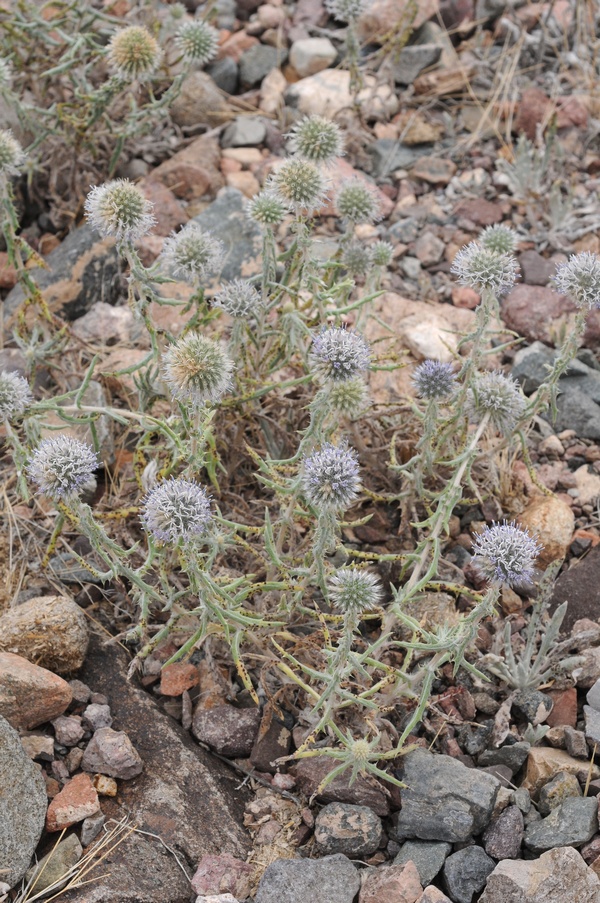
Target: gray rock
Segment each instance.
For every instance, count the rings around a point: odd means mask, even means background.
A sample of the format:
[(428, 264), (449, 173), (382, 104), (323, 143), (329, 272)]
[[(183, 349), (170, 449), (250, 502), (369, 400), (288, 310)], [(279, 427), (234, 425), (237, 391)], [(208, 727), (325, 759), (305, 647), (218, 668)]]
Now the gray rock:
[(24, 750), (18, 734), (1, 715), (0, 717), (0, 879), (12, 888), (24, 876), (40, 838), (44, 824), (48, 801), (44, 781), (39, 771)]
[(67, 747), (73, 747), (83, 738), (84, 732), (81, 722), (81, 717), (74, 715), (62, 715), (52, 721), (52, 723), (55, 733), (56, 742), (61, 745)]
[(586, 864), (580, 854), (574, 849), (567, 847), (552, 850), (533, 860), (505, 860), (500, 862), (488, 878), (486, 888), (478, 903), (537, 903), (597, 903), (600, 898), (600, 879)]
[(486, 748), (491, 738), (493, 727), (493, 721), (489, 720), (479, 724), (474, 723), (461, 725), (458, 731), (458, 740), (465, 753), (469, 755), (476, 756), (480, 755)]
[[(419, 154), (414, 150), (393, 139), (383, 138), (375, 141), (367, 149), (372, 159), (371, 174), (376, 178), (382, 178), (397, 170), (411, 167)], [(422, 148), (418, 153), (422, 153)]]
[(143, 769), (143, 762), (128, 736), (124, 731), (116, 731), (106, 726), (96, 731), (86, 749), (81, 765), (82, 770), (93, 773), (97, 773), (124, 780), (128, 780), (140, 774)]
[[(600, 712), (588, 705), (584, 705), (583, 709), (585, 721), (585, 740), (593, 747), (596, 743), (600, 748)], [(588, 692), (588, 699), (590, 694)]]
[(83, 853), (82, 846), (76, 834), (71, 834), (56, 844), (49, 853), (44, 856), (34, 868), (30, 869), (27, 875), (27, 880), (35, 880), (35, 893), (41, 892), (64, 879), (62, 883), (66, 883), (68, 871), (81, 859)]
[(519, 256), (519, 262), (523, 275), (524, 284), (546, 286), (549, 282), (556, 272), (556, 261), (551, 259), (542, 257), (537, 251), (532, 249), (523, 252)]
[(319, 813), (315, 821), (314, 838), (319, 851), (324, 854), (342, 853), (351, 858), (361, 858), (376, 852), (382, 836), (382, 827), (380, 819), (370, 808), (343, 803), (334, 802), (325, 806)]
[(530, 747), (528, 742), (522, 741), (511, 745), (503, 746), (497, 749), (490, 749), (483, 752), (478, 759), (478, 766), (485, 767), (495, 765), (503, 765), (509, 767), (513, 775), (519, 771), (527, 759)]
[(588, 758), (588, 751), (585, 732), (577, 730), (570, 726), (565, 726), (564, 731), (565, 749), (572, 757), (586, 759)]
[(524, 833), (524, 825), (523, 814), (516, 805), (510, 805), (490, 822), (483, 835), (484, 848), (487, 854), (497, 860), (518, 858)]
[(239, 73), (238, 66), (235, 60), (228, 56), (219, 59), (207, 66), (206, 71), (220, 89), (228, 94), (233, 94), (237, 91), (239, 78)]
[(421, 227), (417, 219), (412, 217), (408, 217), (399, 220), (390, 227), (389, 234), (391, 238), (403, 243), (407, 244), (416, 240)]
[(83, 821), (81, 825), (81, 843), (83, 847), (86, 847), (94, 841), (94, 840), (99, 834), (106, 820), (104, 814), (101, 813), (97, 815), (90, 816)]
[(443, 875), (448, 893), (454, 903), (472, 903), (473, 895), (483, 889), (488, 875), (495, 869), (495, 862), (478, 846), (469, 846), (447, 857), (443, 870)]
[(241, 87), (245, 90), (258, 86), (271, 70), (280, 66), (284, 63), (287, 57), (287, 52), (265, 44), (256, 44), (243, 53), (239, 62), (239, 74)]
[(259, 729), (261, 718), (260, 711), (256, 708), (240, 709), (230, 705), (219, 705), (209, 709), (204, 709), (197, 707), (193, 717), (192, 732), (198, 741), (204, 743), (221, 755), (233, 757), (250, 755)]
[(196, 71), (189, 74), (184, 80), (180, 93), (171, 105), (170, 110), (174, 122), (181, 127), (192, 127), (202, 124), (206, 124), (212, 127), (217, 127), (228, 121), (232, 115), (229, 105), (209, 75), (203, 71)]
[[(561, 392), (557, 400), (557, 419), (552, 425), (557, 432), (567, 429), (573, 429), (579, 437), (600, 440), (600, 406), (593, 401), (585, 391), (582, 385), (574, 380), (563, 379), (558, 382)], [(549, 415), (545, 414), (545, 419), (549, 419)]]
[(411, 85), (417, 77), (423, 70), (436, 64), (440, 59), (442, 52), (442, 47), (437, 44), (420, 44), (404, 47), (401, 52), (398, 62), (393, 70), (394, 79), (397, 84), (405, 86)]
[(600, 680), (597, 680), (594, 684), (588, 691), (586, 698), (588, 705), (594, 709), (598, 712), (600, 712)]
[(221, 190), (207, 209), (193, 219), (214, 237), (221, 240), (225, 245), (225, 260), (220, 276), (223, 282), (242, 277), (247, 277), (259, 271), (258, 259), (262, 249), (262, 234), (259, 226), (248, 218), (245, 211), (245, 199), (243, 194), (235, 188), (228, 187)]
[(262, 120), (254, 117), (244, 116), (240, 116), (229, 124), (224, 131), (221, 140), (221, 146), (224, 148), (237, 147), (256, 147), (264, 142), (266, 135), (266, 128)]
[[(35, 270), (34, 276), (50, 309), (69, 320), (75, 320), (88, 312), (96, 301), (101, 300), (114, 305), (119, 298), (119, 260), (113, 239), (100, 237), (88, 224), (84, 224), (66, 236), (58, 247), (48, 255), (47, 262), (49, 268)], [(21, 288), (18, 284), (9, 293), (5, 301), (5, 311), (7, 315), (12, 315), (25, 298)]]
[(425, 887), (431, 884), (443, 866), (446, 859), (452, 849), (451, 844), (445, 842), (412, 840), (405, 842), (394, 860), (394, 865), (402, 865), (409, 861), (413, 862), (419, 874), (421, 884)]
[(529, 346), (519, 349), (515, 354), (511, 371), (511, 376), (519, 382), (525, 394), (529, 395), (536, 391), (546, 378), (555, 358), (555, 352), (541, 342), (535, 341)]
[(524, 840), (525, 846), (535, 853), (541, 853), (557, 847), (570, 846), (578, 847), (589, 841), (598, 830), (598, 804), (596, 798), (581, 798), (573, 797), (567, 799), (550, 813), (547, 817), (536, 823), (529, 825), (525, 833)]
[(360, 886), (359, 872), (345, 856), (339, 854), (316, 860), (278, 860), (267, 867), (261, 879), (255, 899), (255, 903), (321, 903), (353, 903)]
[(109, 705), (103, 705), (94, 703), (87, 706), (82, 715), (82, 719), (84, 726), (94, 731), (106, 727), (112, 727), (112, 717)]
[(315, 795), (320, 802), (342, 802), (367, 807), (383, 818), (389, 814), (389, 795), (380, 782), (373, 780), (367, 775), (363, 776), (359, 775), (351, 783), (349, 770), (336, 777), (320, 790), (321, 785), (335, 767), (335, 762), (324, 756), (317, 756), (299, 760), (290, 767), (290, 773), (295, 777), (298, 788), (308, 797)]
[(302, 78), (308, 77), (327, 68), (334, 63), (337, 57), (337, 50), (328, 38), (313, 37), (294, 41), (290, 51), (290, 62), (298, 74)]
[(578, 798), (582, 796), (581, 788), (577, 777), (573, 774), (562, 771), (559, 772), (540, 789), (538, 808), (542, 816), (549, 815), (551, 811), (558, 807), (568, 798)]
[(407, 786), (401, 791), (402, 809), (398, 815), (398, 836), (415, 837), (425, 840), (442, 840), (450, 843), (464, 841), (481, 832), (487, 825), (491, 817), (500, 787), (500, 782), (492, 776), (465, 766), (456, 760), (444, 755), (435, 755), (419, 748), (404, 757), (403, 780)]
[(512, 705), (512, 713), (519, 719), (535, 726), (544, 722), (551, 711), (553, 706), (553, 701), (551, 697), (538, 690), (526, 689), (518, 692), (514, 698)]

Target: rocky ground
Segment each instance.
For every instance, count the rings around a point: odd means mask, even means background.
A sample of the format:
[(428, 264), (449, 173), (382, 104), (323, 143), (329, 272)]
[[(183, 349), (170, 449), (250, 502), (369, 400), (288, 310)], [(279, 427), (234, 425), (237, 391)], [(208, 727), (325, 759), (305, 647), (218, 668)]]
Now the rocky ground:
[[(594, 763), (600, 738), (600, 361), (600, 312), (593, 311), (576, 361), (560, 384), (557, 421), (538, 418), (527, 442), (536, 481), (518, 455), (504, 461), (499, 493), (454, 512), (440, 576), (465, 587), (479, 588), (471, 562), (472, 537), (484, 523), (513, 516), (537, 535), (544, 547), (541, 565), (565, 559), (550, 596), (549, 612), (568, 602), (555, 660), (579, 656), (569, 678), (554, 667), (541, 687), (516, 692), (497, 678), (487, 684), (462, 674), (442, 673), (412, 751), (393, 766), (407, 788), (339, 777), (309, 803), (332, 762), (316, 756), (279, 769), (270, 764), (305, 738), (294, 707), (255, 706), (228, 665), (200, 654), (161, 669), (177, 646), (166, 644), (145, 661), (142, 673), (128, 680), (129, 655), (118, 640), (132, 621), (117, 587), (100, 586), (61, 544), (45, 568), (41, 563), (53, 520), (43, 508), (5, 502), (0, 573), (0, 899), (24, 901), (61, 882), (64, 903), (246, 903), (567, 903), (600, 902), (600, 768)], [(571, 1), (509, 4), (493, 0), (433, 0), (416, 4), (414, 32), (399, 54), (384, 39), (412, 10), (403, 0), (376, 0), (360, 24), (366, 76), (357, 117), (342, 60), (344, 30), (325, 14), (322, 1), (219, 0), (215, 5), (222, 40), (217, 60), (189, 76), (171, 112), (172, 151), (162, 157), (146, 147), (123, 164), (120, 175), (136, 179), (155, 206), (158, 227), (139, 246), (145, 264), (155, 260), (167, 235), (192, 218), (226, 243), (225, 280), (258, 272), (261, 234), (245, 215), (245, 206), (285, 151), (285, 133), (301, 113), (334, 116), (347, 131), (347, 152), (331, 174), (334, 185), (354, 175), (377, 185), (385, 218), (361, 229), (365, 242), (376, 235), (394, 245), (394, 259), (366, 332), (372, 340), (384, 338), (407, 365), (429, 357), (449, 360), (480, 299), (471, 289), (455, 285), (449, 269), (457, 250), (490, 223), (516, 228), (522, 279), (501, 305), (502, 325), (519, 341), (489, 359), (519, 380), (527, 394), (536, 390), (562, 336), (572, 326), (575, 307), (550, 285), (556, 263), (583, 249), (599, 253), (600, 100), (593, 44), (593, 7)], [(27, 239), (44, 257), (49, 268), (35, 273), (50, 309), (69, 323), (68, 363), (73, 373), (93, 352), (100, 356), (99, 378), (87, 388), (86, 403), (130, 402), (134, 383), (113, 373), (143, 359), (149, 343), (126, 304), (123, 274), (113, 244), (82, 224), (65, 234), (48, 208), (24, 227)], [(504, 625), (509, 623), (515, 649), (522, 649), (532, 601), (505, 589), (500, 616), (480, 629), (476, 656), (500, 655)], [(371, 521), (345, 538), (375, 551), (400, 551), (399, 512), (391, 505), (373, 504)], [(411, 367), (370, 374), (376, 412), (405, 407)], [(101, 417), (98, 423), (103, 458), (126, 483), (133, 471), (132, 456)], [(457, 616), (455, 596), (429, 593), (413, 616), (433, 624)], [(24, 296), (2, 251), (0, 277), (8, 326)], [(1, 368), (26, 373), (26, 353), (9, 337), (0, 355)], [(328, 203), (318, 218), (317, 239), (325, 250), (338, 226)], [(42, 394), (54, 380), (70, 385), (65, 371), (39, 368), (36, 385)], [(32, 855), (46, 864), (28, 895), (18, 894), (21, 879), (32, 877)], [(178, 313), (159, 307), (154, 318), (176, 334)], [(71, 547), (85, 558), (91, 551), (82, 537), (69, 536)], [(6, 457), (2, 462), (10, 495), (15, 480)], [(116, 0), (111, 12), (126, 16), (129, 4)], [(174, 285), (174, 297), (185, 297), (186, 285)]]

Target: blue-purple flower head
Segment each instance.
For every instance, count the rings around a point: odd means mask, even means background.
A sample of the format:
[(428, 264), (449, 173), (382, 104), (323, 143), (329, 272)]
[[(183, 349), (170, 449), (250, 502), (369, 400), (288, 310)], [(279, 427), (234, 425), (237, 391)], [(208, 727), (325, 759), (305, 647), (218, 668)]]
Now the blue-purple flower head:
[(205, 536), (211, 523), (212, 517), (210, 499), (205, 489), (197, 482), (174, 478), (163, 482), (149, 492), (143, 501), (142, 514), (142, 522), (144, 527), (157, 541), (174, 545), (191, 543)]
[(335, 606), (344, 614), (357, 614), (374, 609), (380, 604), (383, 592), (381, 583), (377, 575), (365, 570), (354, 567), (339, 568), (330, 578), (328, 587), (329, 595)]
[(520, 587), (532, 581), (535, 563), (542, 548), (528, 531), (517, 527), (515, 523), (502, 522), (485, 528), (476, 538), (473, 545), (474, 563), (480, 574), (492, 583)]
[(347, 381), (370, 367), (371, 356), (369, 344), (360, 333), (337, 327), (324, 328), (314, 337), (311, 352), (311, 359), (314, 367), (324, 380), (331, 382)]
[(447, 399), (454, 393), (456, 386), (456, 377), (451, 363), (446, 363), (435, 360), (426, 360), (416, 368), (412, 376), (412, 381), (416, 391), (419, 396), (429, 401)]
[(27, 406), (32, 402), (33, 398), (28, 382), (16, 372), (6, 372), (4, 371), (0, 373), (0, 422), (7, 420), (11, 420), (22, 415)]
[(515, 258), (510, 254), (498, 253), (476, 241), (472, 241), (457, 252), (451, 267), (451, 272), (456, 276), (459, 283), (470, 287), (479, 292), (488, 290), (497, 295), (503, 294), (512, 288), (518, 276), (519, 267)]
[(26, 469), (28, 477), (36, 484), (42, 493), (55, 501), (67, 500), (76, 496), (88, 486), (93, 483), (95, 470), (99, 467), (99, 460), (91, 446), (65, 434), (50, 438), (44, 439), (33, 452)]
[(579, 308), (584, 309), (600, 308), (600, 257), (590, 252), (583, 252), (576, 255), (572, 255), (567, 262), (558, 265), (554, 279), (554, 285), (559, 292), (571, 298)]
[(344, 444), (337, 446), (327, 443), (320, 449), (303, 458), (301, 481), (305, 497), (309, 504), (318, 511), (330, 512), (341, 511), (349, 507), (357, 498), (361, 483), (359, 472), (358, 457), (355, 451)]

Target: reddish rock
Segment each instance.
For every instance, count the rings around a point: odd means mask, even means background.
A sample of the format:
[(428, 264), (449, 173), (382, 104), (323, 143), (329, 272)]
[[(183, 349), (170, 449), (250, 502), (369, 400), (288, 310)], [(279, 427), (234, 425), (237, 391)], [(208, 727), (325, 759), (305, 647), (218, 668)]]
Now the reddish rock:
[[(390, 810), (389, 798), (384, 788), (377, 780), (359, 775), (350, 787), (350, 772), (346, 771), (330, 782), (316, 798), (321, 802), (345, 802), (369, 807), (378, 815), (382, 817), (388, 815)], [(336, 762), (324, 757), (314, 757), (300, 760), (289, 769), (296, 780), (298, 786), (308, 798), (315, 794), (323, 779), (336, 767)]]
[(159, 181), (169, 188), (177, 198), (190, 201), (207, 195), (214, 197), (224, 183), (223, 177), (220, 171), (220, 150), (217, 138), (201, 136), (181, 151), (157, 167), (144, 183)]
[(139, 775), (143, 769), (142, 760), (127, 735), (123, 731), (118, 732), (110, 728), (102, 728), (96, 731), (85, 751), (81, 766), (84, 771), (95, 773), (98, 772), (109, 776), (126, 780)]
[(46, 819), (46, 829), (50, 832), (60, 831), (89, 817), (99, 812), (100, 806), (97, 793), (93, 786), (89, 775), (81, 773), (71, 779), (65, 786), (52, 800), (48, 808)]
[(221, 45), (217, 55), (217, 59), (221, 59), (224, 57), (230, 57), (237, 63), (246, 51), (259, 44), (258, 38), (247, 34), (244, 30), (240, 30), (229, 36)]
[(523, 133), (531, 140), (535, 140), (537, 126), (542, 123), (546, 124), (554, 108), (553, 103), (542, 90), (536, 87), (530, 87), (523, 91), (513, 124), (513, 132), (517, 133)]
[(423, 891), (417, 868), (411, 860), (402, 865), (394, 864), (386, 868), (378, 868), (370, 870), (363, 881), (359, 896), (359, 903), (416, 903), (422, 897)]
[[(518, 285), (507, 296), (502, 303), (502, 318), (508, 328), (513, 330), (531, 341), (538, 340), (553, 346), (563, 331), (572, 329), (577, 309), (574, 303), (564, 295), (560, 295), (548, 287), (525, 285)], [(591, 310), (586, 318), (586, 328), (583, 340), (583, 345), (592, 349), (600, 347), (600, 311)]]
[(188, 221), (188, 217), (181, 203), (175, 196), (174, 192), (169, 189), (164, 182), (154, 178), (149, 178), (142, 181), (139, 185), (145, 196), (154, 206), (153, 213), (157, 221), (153, 228), (155, 235), (166, 236)]
[(0, 652), (0, 713), (16, 729), (29, 730), (43, 723), (50, 721), (63, 713), (71, 702), (72, 692), (67, 682), (53, 673), (30, 662), (18, 655)]
[(474, 0), (440, 0), (439, 12), (444, 25), (448, 31), (454, 30), (460, 26), (473, 20), (475, 13), (475, 5)]
[(453, 903), (443, 892), (433, 885), (431, 885), (425, 889), (421, 897), (417, 901), (417, 903)]
[(199, 676), (197, 668), (192, 663), (184, 663), (176, 662), (164, 667), (161, 672), (160, 694), (174, 697), (182, 695), (183, 692), (197, 686), (199, 682)]
[(84, 732), (81, 721), (81, 717), (76, 715), (70, 715), (66, 716), (60, 716), (53, 720), (52, 724), (55, 732), (56, 741), (63, 746), (71, 747), (75, 746), (83, 738)]
[(10, 289), (17, 283), (17, 274), (15, 268), (9, 261), (7, 252), (0, 252), (0, 288), (5, 289)]
[(422, 180), (434, 185), (447, 185), (456, 171), (456, 166), (451, 160), (429, 156), (425, 156), (418, 158), (411, 170), (411, 176)]
[(212, 748), (221, 755), (232, 757), (249, 756), (252, 750), (258, 732), (261, 719), (260, 711), (256, 708), (238, 709), (231, 705), (221, 705), (210, 709), (196, 708), (193, 719), (192, 732), (196, 739)]
[(574, 95), (563, 97), (558, 99), (557, 106), (557, 128), (570, 127), (587, 128), (589, 116), (588, 109), (583, 100)]
[(37, 596), (20, 605), (7, 610), (0, 619), (0, 651), (15, 653), (42, 667), (59, 674), (69, 673), (78, 670), (84, 662), (89, 640), (86, 617), (81, 609), (72, 599), (62, 596)]
[(480, 296), (475, 290), (468, 286), (453, 286), (451, 296), (454, 307), (465, 308), (473, 311), (480, 303)]
[(438, 0), (421, 0), (416, 4), (412, 5), (410, 0), (373, 0), (366, 7), (359, 19), (358, 26), (361, 39), (367, 43), (380, 41), (392, 31), (398, 28), (399, 23), (404, 21), (411, 29), (415, 29), (438, 13)]
[(503, 214), (499, 205), (481, 198), (474, 198), (461, 200), (455, 207), (453, 212), (455, 216), (462, 216), (472, 221), (475, 225), (483, 227), (499, 223), (503, 218)]
[[(595, 621), (598, 617), (598, 587), (600, 583), (600, 545), (595, 545), (577, 564), (560, 574), (555, 584), (549, 606), (551, 613), (565, 600), (568, 604), (567, 611), (561, 629), (562, 634), (569, 635), (575, 623), (582, 618), (589, 618)], [(596, 652), (600, 655), (600, 649), (590, 649), (586, 653), (591, 659)]]
[(544, 568), (554, 560), (564, 558), (571, 542), (574, 528), (574, 516), (571, 508), (555, 496), (544, 495), (534, 498), (517, 518), (518, 523), (536, 537), (542, 548), (536, 561), (537, 567)]
[(215, 895), (229, 893), (239, 900), (246, 899), (250, 893), (250, 878), (254, 871), (253, 866), (227, 853), (217, 855), (207, 855), (202, 858), (191, 881), (192, 890), (199, 895)]
[(553, 709), (547, 717), (545, 723), (551, 727), (564, 726), (576, 727), (577, 719), (577, 691), (575, 687), (571, 687), (561, 691), (553, 690), (546, 691), (553, 701)]

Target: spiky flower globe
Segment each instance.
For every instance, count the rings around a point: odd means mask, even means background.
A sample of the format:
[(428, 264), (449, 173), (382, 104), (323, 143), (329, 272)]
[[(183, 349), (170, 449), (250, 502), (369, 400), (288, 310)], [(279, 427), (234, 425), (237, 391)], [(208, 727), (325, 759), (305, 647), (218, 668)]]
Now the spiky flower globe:
[(492, 371), (479, 374), (474, 381), (473, 388), (468, 390), (465, 407), (470, 419), (477, 421), (482, 419), (485, 414), (489, 414), (491, 423), (501, 432), (507, 432), (511, 430), (524, 412), (527, 402), (517, 382), (499, 371)]
[(109, 65), (115, 74), (124, 80), (144, 79), (149, 77), (156, 71), (161, 59), (161, 50), (156, 40), (144, 26), (131, 25), (115, 33), (109, 43), (107, 57)]
[(357, 453), (346, 445), (336, 446), (327, 442), (321, 449), (303, 458), (301, 482), (306, 501), (318, 511), (331, 512), (344, 510), (356, 500), (361, 485)]
[(360, 242), (350, 242), (344, 249), (341, 258), (341, 263), (351, 276), (366, 277), (371, 269), (373, 263), (371, 249)]
[(501, 224), (497, 224), (486, 227), (481, 234), (479, 239), (482, 246), (497, 254), (513, 254), (515, 250), (518, 237), (516, 232), (512, 229)]
[(269, 187), (274, 190), (284, 203), (288, 205), (297, 213), (305, 212), (309, 213), (321, 207), (326, 199), (326, 193), (327, 183), (320, 169), (312, 161), (299, 158), (292, 158), (283, 162), (271, 176)]
[(337, 570), (330, 578), (328, 588), (330, 597), (336, 607), (344, 614), (359, 614), (364, 611), (371, 610), (379, 605), (382, 597), (382, 586), (377, 576), (368, 571), (352, 567), (345, 567)]
[(210, 499), (206, 491), (198, 482), (181, 479), (171, 479), (163, 482), (148, 493), (143, 502), (141, 519), (145, 530), (160, 542), (176, 545), (190, 543), (205, 535), (212, 520)]
[(361, 377), (356, 377), (341, 382), (329, 383), (327, 390), (326, 403), (328, 408), (340, 416), (355, 419), (365, 410), (369, 401), (369, 393), (367, 385)]
[(568, 296), (574, 301), (578, 308), (585, 309), (600, 308), (600, 257), (590, 252), (583, 252), (576, 255), (572, 255), (567, 262), (558, 265), (554, 279), (554, 285), (559, 292)]
[(225, 285), (214, 297), (213, 305), (221, 308), (231, 316), (235, 318), (246, 318), (256, 315), (262, 306), (262, 297), (252, 283), (247, 280), (237, 279)]
[(317, 115), (313, 115), (304, 119), (295, 125), (289, 134), (290, 142), (289, 149), (300, 156), (317, 164), (330, 164), (344, 152), (344, 140), (339, 126), (332, 121)]
[(139, 188), (127, 179), (118, 179), (92, 188), (86, 199), (84, 207), (90, 225), (104, 236), (110, 236), (121, 242), (134, 242), (149, 232), (156, 221), (152, 213), (153, 205), (145, 197)]
[(324, 328), (314, 337), (311, 352), (311, 360), (314, 368), (324, 380), (335, 382), (346, 381), (369, 368), (371, 357), (369, 344), (360, 333), (337, 327)]
[(486, 528), (477, 536), (473, 545), (474, 564), (483, 577), (494, 584), (505, 584), (516, 587), (522, 586), (530, 582), (533, 576), (535, 562), (542, 548), (528, 531), (517, 527), (515, 523), (502, 522)]
[(0, 372), (0, 421), (8, 421), (20, 416), (33, 399), (28, 382), (16, 372), (6, 372)]
[(286, 214), (290, 213), (290, 205), (272, 191), (262, 191), (251, 199), (247, 207), (247, 213), (250, 219), (262, 226), (272, 227), (280, 224), (283, 220)]
[(0, 175), (10, 176), (18, 174), (22, 164), (25, 159), (25, 155), (20, 144), (14, 137), (10, 130), (0, 130)]
[(202, 20), (195, 20), (184, 23), (179, 29), (175, 38), (175, 42), (187, 60), (195, 62), (203, 66), (215, 57), (218, 48), (219, 36), (217, 30)]
[(44, 439), (33, 452), (26, 469), (28, 476), (38, 487), (43, 494), (56, 501), (68, 500), (76, 496), (93, 481), (95, 471), (99, 465), (98, 457), (90, 446), (67, 435), (59, 435), (53, 438)]
[(381, 206), (374, 187), (370, 186), (361, 179), (355, 178), (346, 183), (338, 190), (335, 201), (336, 208), (340, 216), (352, 224), (365, 223), (372, 223), (381, 218)]
[(353, 22), (357, 20), (363, 12), (367, 9), (372, 0), (325, 0), (325, 7), (332, 17), (339, 21), (347, 23)]
[(221, 344), (199, 333), (189, 333), (171, 346), (163, 356), (163, 372), (165, 380), (170, 388), (175, 399), (188, 404), (196, 410), (206, 403), (216, 403), (227, 392), (231, 385), (231, 378), (234, 366)]
[(182, 277), (191, 284), (202, 281), (213, 274), (221, 267), (224, 257), (224, 247), (223, 243), (206, 232), (196, 222), (189, 222), (178, 233), (174, 233), (165, 240), (162, 254), (167, 268), (174, 274)]
[(458, 251), (451, 266), (451, 272), (456, 276), (459, 283), (470, 287), (477, 291), (489, 290), (499, 296), (512, 288), (518, 276), (518, 264), (515, 258), (509, 254), (497, 253), (479, 242), (473, 241)]
[(389, 266), (393, 258), (393, 247), (391, 243), (379, 240), (370, 247), (371, 255), (371, 259), (374, 266), (385, 267)]
[(454, 393), (456, 386), (456, 377), (451, 364), (434, 360), (426, 360), (416, 368), (412, 376), (412, 381), (416, 391), (419, 396), (429, 401), (447, 399)]

